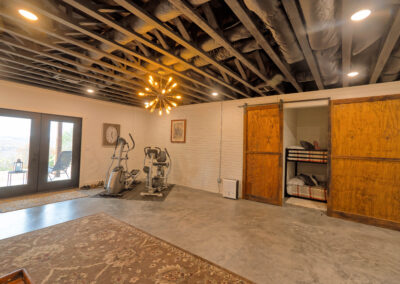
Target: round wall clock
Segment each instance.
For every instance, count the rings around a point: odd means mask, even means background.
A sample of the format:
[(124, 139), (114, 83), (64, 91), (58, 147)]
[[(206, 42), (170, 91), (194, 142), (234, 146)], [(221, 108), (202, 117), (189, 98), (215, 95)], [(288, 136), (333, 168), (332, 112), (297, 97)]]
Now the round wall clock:
[(120, 125), (118, 124), (112, 124), (104, 123), (103, 126), (103, 145), (106, 146), (110, 146), (115, 145), (116, 142), (118, 137), (120, 136)]

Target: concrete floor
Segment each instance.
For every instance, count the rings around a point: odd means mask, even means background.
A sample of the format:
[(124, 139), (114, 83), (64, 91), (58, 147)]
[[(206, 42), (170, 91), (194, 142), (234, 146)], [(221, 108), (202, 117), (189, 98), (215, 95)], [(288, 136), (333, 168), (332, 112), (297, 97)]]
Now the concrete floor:
[(27, 232), (95, 213), (104, 212), (224, 267), (258, 283), (400, 283), (400, 232), (346, 221), (325, 216), (321, 211), (291, 206), (280, 207), (244, 200), (228, 200), (212, 193), (176, 186), (164, 202), (154, 202), (91, 198), (82, 198), (38, 207), (0, 214), (0, 239)]

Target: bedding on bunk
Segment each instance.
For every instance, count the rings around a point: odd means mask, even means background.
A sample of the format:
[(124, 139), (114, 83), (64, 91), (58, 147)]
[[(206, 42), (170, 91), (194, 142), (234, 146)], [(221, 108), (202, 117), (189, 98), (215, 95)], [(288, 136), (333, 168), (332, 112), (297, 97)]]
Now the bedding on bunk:
[(327, 163), (328, 157), (328, 152), (325, 150), (309, 150), (293, 149), (289, 149), (287, 157), (287, 160), (291, 161), (310, 162)]
[[(311, 199), (322, 201), (327, 201), (327, 191), (322, 182), (321, 184), (316, 180), (316, 176), (302, 174), (290, 179), (287, 184), (287, 194), (294, 196)], [(312, 183), (307, 180), (312, 179)], [(309, 179), (304, 179), (306, 177)]]
[(320, 186), (310, 186), (304, 185), (288, 184), (287, 187), (287, 193), (292, 196), (294, 196), (306, 198), (323, 201), (327, 201), (327, 191), (324, 187)]

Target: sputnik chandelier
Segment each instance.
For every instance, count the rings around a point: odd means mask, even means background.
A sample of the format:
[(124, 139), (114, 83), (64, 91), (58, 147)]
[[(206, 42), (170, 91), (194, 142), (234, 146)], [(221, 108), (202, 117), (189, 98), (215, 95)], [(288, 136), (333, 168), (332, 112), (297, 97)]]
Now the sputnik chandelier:
[(158, 112), (160, 116), (163, 114), (163, 108), (168, 115), (170, 112), (172, 107), (176, 107), (177, 103), (172, 100), (176, 99), (178, 100), (182, 99), (182, 95), (174, 95), (173, 90), (178, 84), (175, 82), (173, 82), (173, 78), (171, 77), (167, 80), (163, 80), (163, 78), (160, 78), (159, 82), (155, 81), (153, 77), (150, 75), (148, 80), (149, 86), (144, 88), (146, 89), (138, 93), (139, 96), (146, 97), (150, 97), (151, 101), (145, 103), (145, 107), (146, 109), (150, 108), (150, 112), (153, 112), (158, 109)]

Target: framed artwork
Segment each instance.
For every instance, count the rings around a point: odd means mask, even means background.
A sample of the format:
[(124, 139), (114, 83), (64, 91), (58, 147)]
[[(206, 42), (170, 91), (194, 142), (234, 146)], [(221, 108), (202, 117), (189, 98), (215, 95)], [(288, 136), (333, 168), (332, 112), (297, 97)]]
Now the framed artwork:
[(118, 124), (114, 124), (104, 123), (103, 126), (103, 135), (102, 139), (103, 143), (103, 146), (115, 146), (117, 139), (120, 135), (120, 125)]
[(185, 143), (186, 141), (186, 120), (184, 119), (180, 120), (171, 120), (171, 142), (174, 143)]

